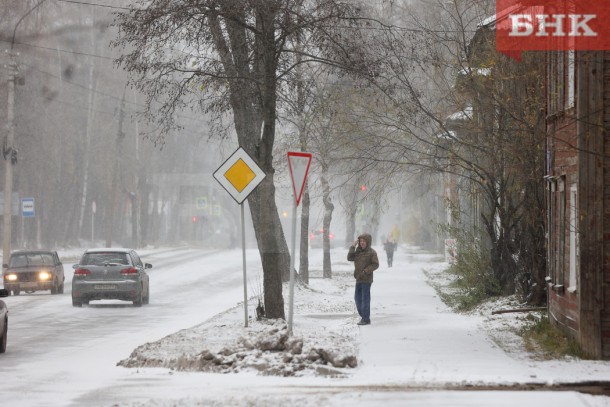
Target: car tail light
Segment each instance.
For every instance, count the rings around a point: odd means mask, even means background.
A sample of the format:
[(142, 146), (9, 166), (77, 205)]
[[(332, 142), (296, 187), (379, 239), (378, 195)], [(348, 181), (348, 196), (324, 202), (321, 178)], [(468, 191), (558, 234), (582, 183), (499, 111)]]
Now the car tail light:
[(83, 268), (77, 268), (75, 271), (74, 275), (77, 276), (86, 276), (91, 274), (91, 271), (87, 269)]
[(128, 268), (121, 270), (121, 274), (137, 274), (138, 272), (138, 270), (136, 268), (132, 267), (130, 268)]

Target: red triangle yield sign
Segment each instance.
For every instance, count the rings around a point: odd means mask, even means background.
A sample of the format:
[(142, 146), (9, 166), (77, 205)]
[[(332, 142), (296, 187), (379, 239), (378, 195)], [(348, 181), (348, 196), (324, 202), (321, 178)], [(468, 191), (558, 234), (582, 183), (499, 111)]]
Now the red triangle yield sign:
[(312, 157), (312, 153), (300, 152), (288, 152), (288, 161), (289, 167), (293, 188), (293, 193), (296, 202), (296, 206), (298, 206), (300, 202), (304, 188)]

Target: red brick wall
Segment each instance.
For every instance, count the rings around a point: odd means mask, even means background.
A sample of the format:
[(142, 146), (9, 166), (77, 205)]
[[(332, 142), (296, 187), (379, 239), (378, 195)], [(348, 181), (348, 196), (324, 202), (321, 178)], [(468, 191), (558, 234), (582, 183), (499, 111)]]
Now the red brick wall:
[[(576, 124), (573, 108), (558, 116), (551, 118), (547, 121), (549, 140), (549, 145), (551, 149), (551, 166), (549, 175), (556, 176), (565, 176), (565, 214), (567, 218), (565, 222), (563, 259), (557, 259), (563, 253), (559, 250), (557, 235), (549, 236), (550, 252), (549, 264), (557, 266), (562, 265), (561, 269), (556, 268), (554, 278), (551, 282), (555, 285), (563, 285), (562, 289), (557, 290), (549, 287), (549, 316), (554, 323), (572, 337), (578, 340), (579, 336), (579, 312), (578, 291), (574, 292), (568, 291), (569, 281), (569, 254), (570, 232), (569, 227), (570, 187), (578, 182), (578, 153), (576, 147), (577, 140), (576, 133)], [(551, 196), (555, 201), (555, 208), (554, 229), (555, 233), (559, 233), (560, 229), (559, 208), (560, 193), (557, 189)]]
[[(575, 292), (568, 291), (569, 281), (569, 226), (565, 231), (563, 263), (556, 258), (561, 254), (556, 236), (549, 236), (549, 265), (562, 264), (561, 270), (555, 268), (555, 272), (553, 284), (564, 284), (563, 290), (549, 288), (549, 316), (554, 323), (576, 339), (580, 341), (580, 313), (580, 274), (577, 270), (577, 288)], [(578, 173), (577, 126), (572, 112), (568, 110), (558, 115), (547, 119), (547, 128), (551, 161), (549, 176), (565, 176), (566, 224), (569, 225), (570, 187), (574, 184), (578, 185)], [(610, 159), (604, 158), (603, 163), (603, 262), (602, 281), (594, 282), (602, 285), (603, 304), (600, 304), (600, 320), (602, 357), (610, 360)], [(603, 92), (603, 155), (610, 158), (610, 52), (606, 51), (604, 55), (603, 77), (601, 85)], [(550, 198), (555, 200), (555, 219), (550, 220), (555, 231), (559, 234), (559, 191)], [(595, 122), (595, 118), (591, 118), (591, 122)], [(580, 95), (577, 88), (576, 95)]]
[(603, 261), (603, 295), (604, 303), (601, 312), (602, 352), (604, 359), (610, 359), (610, 160), (606, 157), (610, 157), (610, 56), (610, 52), (606, 51), (604, 57), (603, 93), (604, 103), (604, 110), (603, 114), (604, 126), (604, 161), (603, 165), (604, 169), (604, 214), (603, 226), (604, 230)]

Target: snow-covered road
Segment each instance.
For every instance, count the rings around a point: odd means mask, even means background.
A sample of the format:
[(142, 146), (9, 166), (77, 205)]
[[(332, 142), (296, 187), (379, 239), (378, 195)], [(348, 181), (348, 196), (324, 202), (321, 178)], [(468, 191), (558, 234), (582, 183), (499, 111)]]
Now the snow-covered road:
[[(154, 264), (150, 271), (151, 303), (140, 308), (134, 307), (129, 302), (115, 301), (96, 301), (82, 308), (74, 308), (71, 303), (72, 264), (64, 264), (66, 279), (64, 295), (50, 295), (47, 291), (8, 297), (5, 301), (9, 307), (9, 340), (7, 352), (0, 359), (0, 400), (10, 401), (10, 405), (44, 406), (65, 405), (80, 395), (108, 385), (114, 370), (125, 370), (114, 367), (116, 363), (130, 354), (134, 348), (148, 341), (155, 341), (178, 330), (197, 324), (243, 301), (242, 251), (237, 250), (233, 253), (195, 250), (180, 250), (155, 253), (142, 252), (142, 260)], [(256, 251), (248, 251), (248, 279), (256, 281), (260, 272), (260, 262)]]

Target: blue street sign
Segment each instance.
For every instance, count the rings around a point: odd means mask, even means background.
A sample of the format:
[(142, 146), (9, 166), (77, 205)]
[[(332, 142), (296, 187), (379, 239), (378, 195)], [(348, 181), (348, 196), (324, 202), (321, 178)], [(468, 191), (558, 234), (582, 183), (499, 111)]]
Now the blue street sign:
[(35, 209), (34, 198), (22, 198), (21, 202), (22, 212), (22, 217), (35, 217)]

